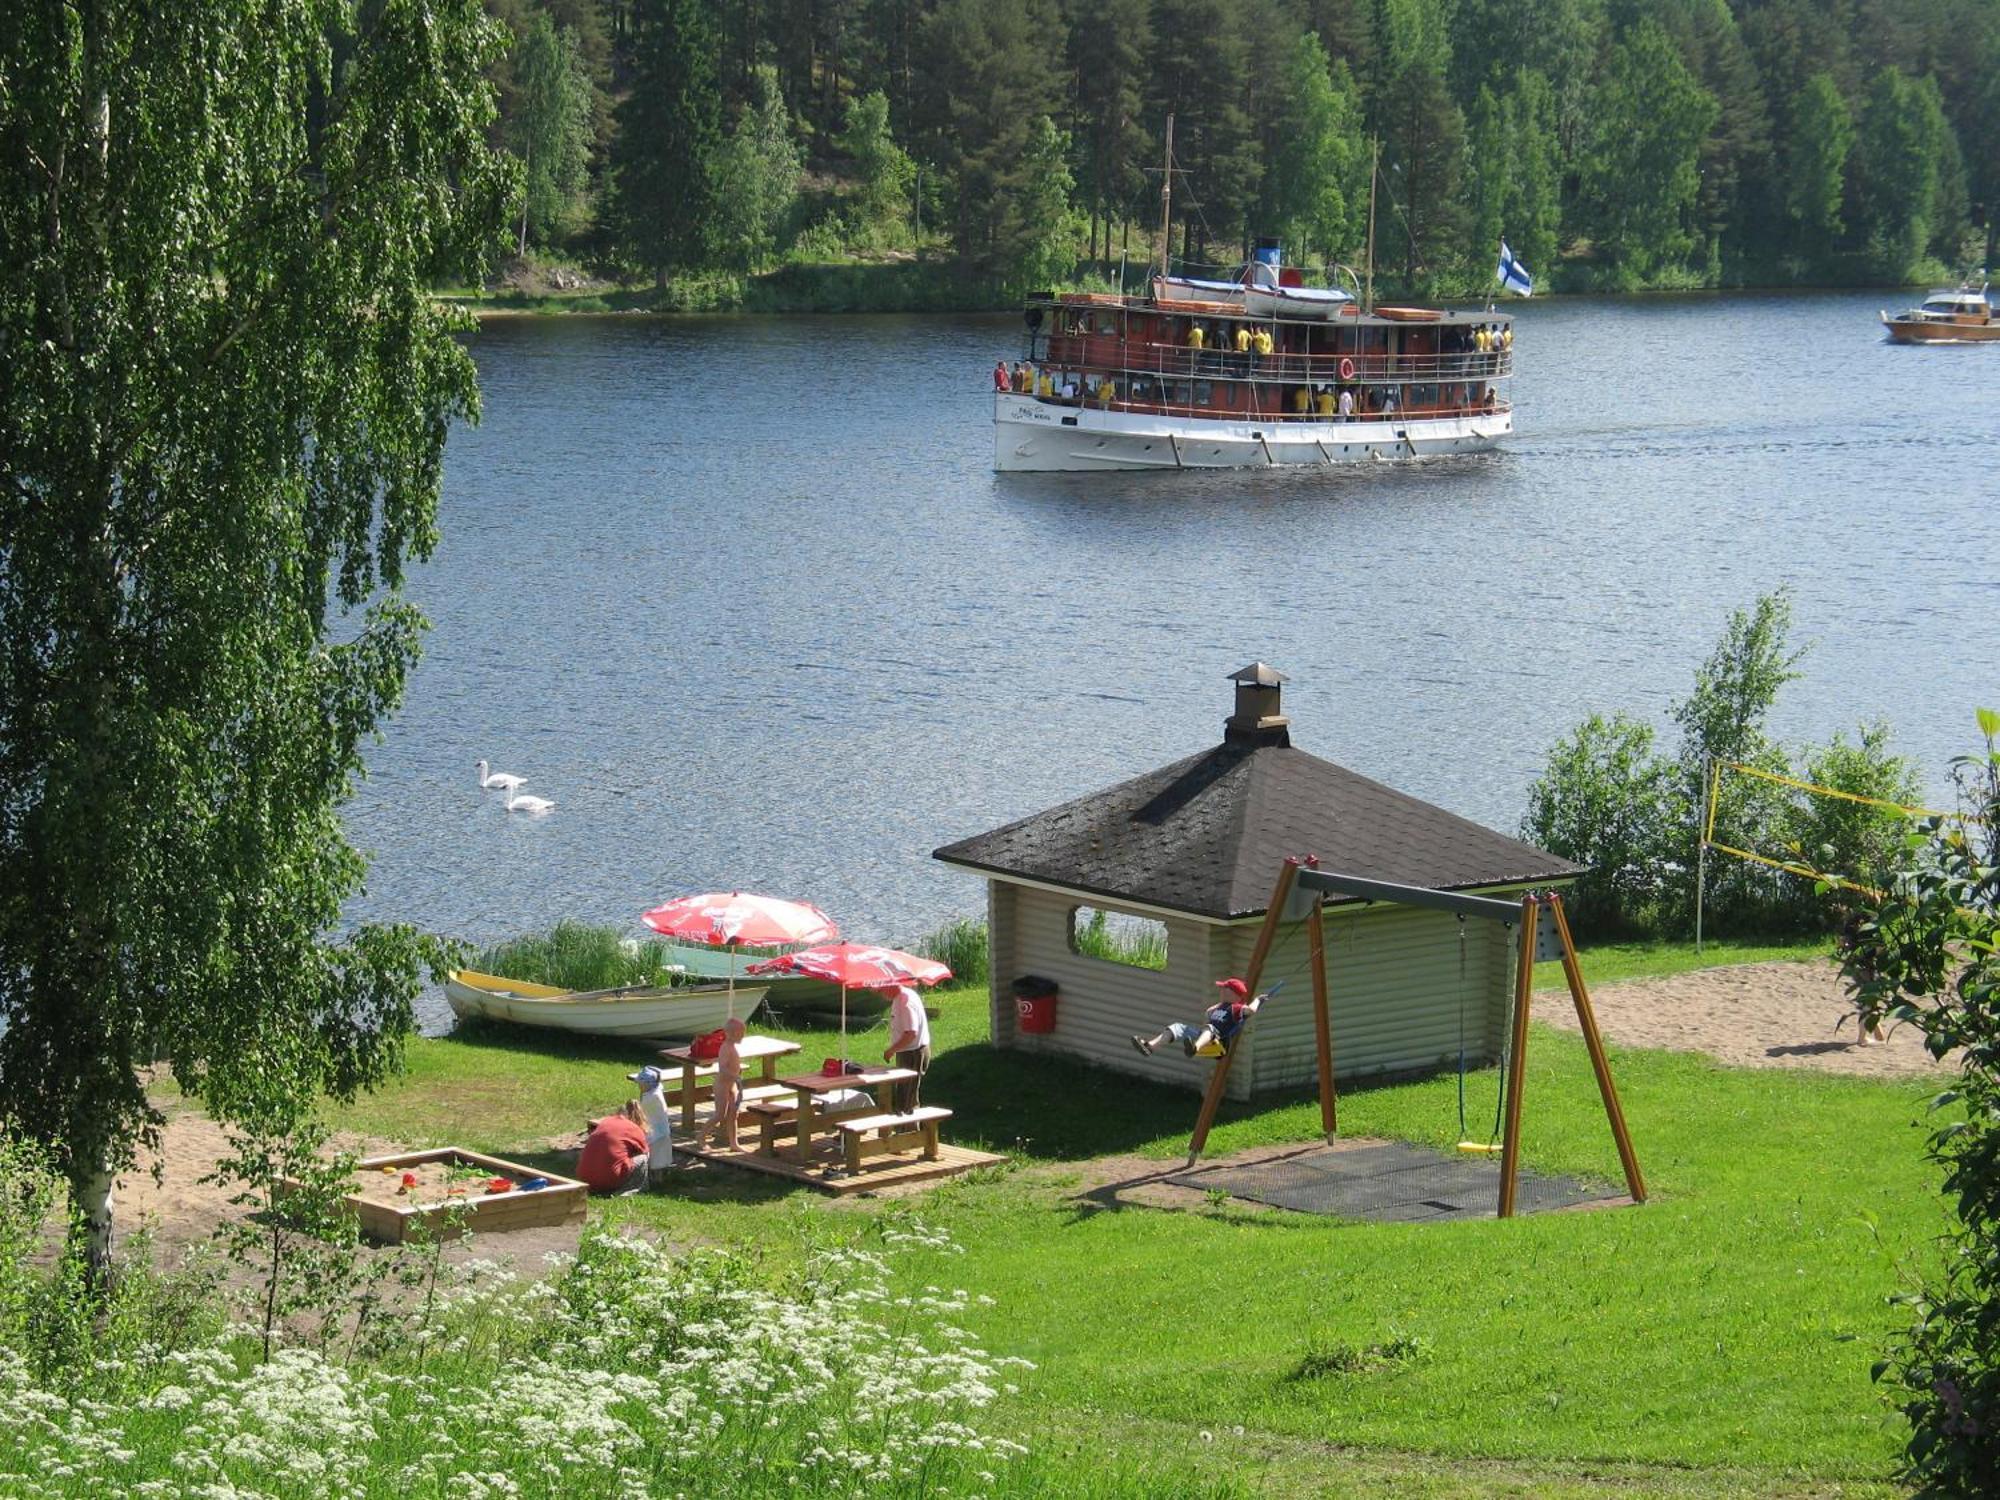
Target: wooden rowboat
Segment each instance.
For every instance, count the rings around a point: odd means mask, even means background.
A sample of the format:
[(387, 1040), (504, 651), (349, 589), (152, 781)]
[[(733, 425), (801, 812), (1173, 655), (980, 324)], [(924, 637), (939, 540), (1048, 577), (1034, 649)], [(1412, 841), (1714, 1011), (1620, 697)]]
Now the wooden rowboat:
[[(764, 988), (770, 1010), (780, 1014), (802, 1012), (817, 1015), (839, 1014), (841, 1000), (839, 986), (808, 975), (748, 975), (749, 966), (789, 950), (783, 947), (733, 949), (697, 943), (668, 940), (665, 945), (667, 960), (691, 976), (706, 981), (728, 980), (733, 970), (741, 993), (744, 982)], [(886, 1012), (889, 1002), (874, 990), (854, 989), (847, 993), (846, 1012), (850, 1018), (869, 1018)]]
[(446, 997), (455, 1015), (599, 1036), (649, 1040), (685, 1039), (718, 1028), (731, 1013), (747, 1019), (764, 1000), (768, 989), (762, 984), (734, 987), (707, 984), (660, 987), (637, 987), (579, 992), (467, 970), (453, 970), (447, 975)]

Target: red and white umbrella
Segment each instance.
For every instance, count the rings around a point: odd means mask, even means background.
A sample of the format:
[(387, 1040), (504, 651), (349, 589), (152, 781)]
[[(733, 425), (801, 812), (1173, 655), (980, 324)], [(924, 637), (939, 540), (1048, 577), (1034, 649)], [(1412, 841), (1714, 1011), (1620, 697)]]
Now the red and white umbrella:
[[(664, 936), (726, 948), (733, 952), (742, 946), (761, 947), (829, 942), (839, 937), (837, 926), (815, 905), (740, 892), (698, 894), (678, 898), (642, 914), (642, 923)], [(727, 978), (732, 1016), (736, 959), (731, 958)]]
[(944, 964), (899, 950), (850, 942), (839, 942), (788, 953), (748, 966), (747, 974), (799, 973), (837, 984), (841, 992), (841, 1032), (845, 1051), (847, 990), (855, 988), (886, 988), (908, 983), (928, 987), (952, 978), (951, 972)]
[(721, 946), (775, 946), (788, 944), (828, 942), (839, 937), (837, 926), (822, 910), (810, 904), (739, 892), (699, 894), (678, 898), (642, 914), (644, 924), (662, 935)]

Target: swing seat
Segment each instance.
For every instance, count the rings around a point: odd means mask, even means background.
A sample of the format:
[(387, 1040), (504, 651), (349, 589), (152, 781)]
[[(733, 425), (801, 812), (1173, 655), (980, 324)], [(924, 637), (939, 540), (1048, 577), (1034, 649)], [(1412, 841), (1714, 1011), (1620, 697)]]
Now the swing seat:
[(1462, 1140), (1457, 1143), (1457, 1151), (1464, 1153), (1489, 1154), (1503, 1154), (1505, 1149), (1503, 1145), (1489, 1142), (1479, 1142), (1467, 1140)]
[(1209, 1042), (1197, 1048), (1194, 1055), (1198, 1057), (1211, 1058), (1219, 1058), (1225, 1055), (1226, 1050), (1220, 1042)]

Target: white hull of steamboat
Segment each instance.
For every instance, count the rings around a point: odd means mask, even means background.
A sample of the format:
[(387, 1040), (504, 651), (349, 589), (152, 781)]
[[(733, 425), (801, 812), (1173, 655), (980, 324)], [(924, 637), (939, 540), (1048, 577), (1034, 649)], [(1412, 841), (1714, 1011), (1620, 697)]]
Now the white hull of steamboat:
[(995, 469), (1005, 472), (1052, 472), (1339, 465), (1489, 450), (1513, 431), (1511, 410), (1414, 416), (1316, 420), (1273, 417), (1264, 421), (1171, 416), (1051, 404), (1026, 394), (995, 393)]

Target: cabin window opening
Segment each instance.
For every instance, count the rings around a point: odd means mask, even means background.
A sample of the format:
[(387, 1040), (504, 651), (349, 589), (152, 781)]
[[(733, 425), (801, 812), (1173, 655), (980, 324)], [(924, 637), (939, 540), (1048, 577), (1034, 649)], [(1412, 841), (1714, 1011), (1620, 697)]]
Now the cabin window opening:
[(1164, 923), (1157, 920), (1078, 905), (1070, 914), (1070, 942), (1073, 953), (1140, 969), (1163, 971), (1167, 967), (1168, 932)]
[[(1201, 406), (1216, 404), (1216, 387), (1212, 381), (1197, 381), (1194, 385), (1194, 404)], [(1223, 397), (1223, 404), (1226, 404), (1226, 395), (1228, 388), (1226, 384), (1222, 387)]]

